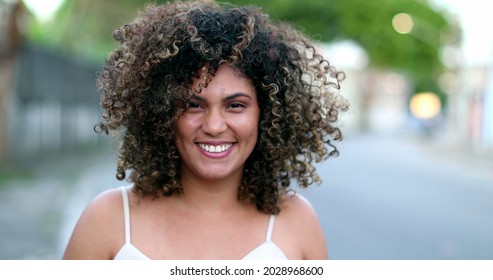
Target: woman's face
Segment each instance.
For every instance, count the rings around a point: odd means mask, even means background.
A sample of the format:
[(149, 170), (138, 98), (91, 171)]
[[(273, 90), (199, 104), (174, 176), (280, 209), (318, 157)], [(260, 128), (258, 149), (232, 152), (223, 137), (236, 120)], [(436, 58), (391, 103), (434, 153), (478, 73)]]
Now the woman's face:
[[(201, 93), (192, 97), (189, 102), (189, 106), (177, 122), (176, 129), (176, 144), (181, 157), (182, 168), (181, 173), (182, 177), (193, 176), (201, 180), (240, 179), (243, 173), (244, 163), (255, 147), (258, 134), (258, 126), (260, 111), (257, 101), (256, 92), (251, 80), (244, 76), (229, 65), (221, 65), (207, 87), (203, 89)], [(198, 79), (193, 86), (197, 88)]]

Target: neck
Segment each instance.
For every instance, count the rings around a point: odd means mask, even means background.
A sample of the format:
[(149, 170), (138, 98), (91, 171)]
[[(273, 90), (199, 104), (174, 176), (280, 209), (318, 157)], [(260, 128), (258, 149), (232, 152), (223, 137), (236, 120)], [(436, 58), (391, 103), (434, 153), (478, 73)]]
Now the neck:
[(183, 176), (181, 182), (184, 193), (179, 197), (186, 207), (202, 213), (207, 213), (214, 214), (228, 212), (236, 208), (242, 204), (238, 199), (238, 193), (242, 178), (233, 180), (219, 180), (211, 181), (195, 180), (190, 176)]

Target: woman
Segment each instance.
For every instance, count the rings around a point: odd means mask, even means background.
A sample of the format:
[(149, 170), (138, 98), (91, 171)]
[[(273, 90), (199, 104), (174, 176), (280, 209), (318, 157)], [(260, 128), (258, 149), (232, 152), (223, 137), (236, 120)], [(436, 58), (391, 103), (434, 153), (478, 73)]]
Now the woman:
[(343, 76), (318, 54), (309, 40), (286, 24), (273, 24), (259, 8), (222, 6), (210, 1), (198, 1), (150, 5), (132, 22), (116, 30), (112, 36), (122, 44), (109, 57), (97, 83), (102, 96), (102, 122), (95, 128), (102, 133), (116, 132), (122, 137), (116, 178), (122, 180), (128, 176), (131, 186), (106, 191), (93, 200), (81, 216), (64, 254), (64, 259), (328, 259), (323, 232), (315, 212), (307, 200), (289, 190), (293, 179), (303, 188), (320, 181), (313, 164), (339, 153), (331, 141), (343, 138), (335, 124), (339, 112), (347, 109), (347, 102), (337, 93)]

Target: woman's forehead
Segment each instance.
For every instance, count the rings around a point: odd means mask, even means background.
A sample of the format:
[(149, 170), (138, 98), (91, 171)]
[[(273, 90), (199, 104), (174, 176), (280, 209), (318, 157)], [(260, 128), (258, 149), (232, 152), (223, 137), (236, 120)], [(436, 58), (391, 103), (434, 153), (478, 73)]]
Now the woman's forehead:
[(199, 92), (211, 85), (216, 87), (221, 85), (233, 87), (246, 88), (250, 88), (254, 89), (253, 81), (245, 74), (241, 70), (234, 66), (227, 64), (221, 64), (215, 70), (209, 66), (204, 66), (199, 69), (196, 74), (192, 80), (192, 84), (191, 86), (194, 91)]

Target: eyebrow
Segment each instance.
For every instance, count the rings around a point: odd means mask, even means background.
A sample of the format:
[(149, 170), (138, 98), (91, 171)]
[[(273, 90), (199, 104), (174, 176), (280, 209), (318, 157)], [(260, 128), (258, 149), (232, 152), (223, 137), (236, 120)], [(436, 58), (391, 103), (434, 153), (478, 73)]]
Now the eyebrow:
[[(223, 102), (225, 102), (229, 101), (238, 97), (245, 97), (251, 99), (251, 96), (247, 94), (242, 92), (238, 92), (227, 96), (222, 99)], [(206, 100), (205, 98), (199, 95), (195, 95), (191, 97), (200, 101), (205, 102)]]

